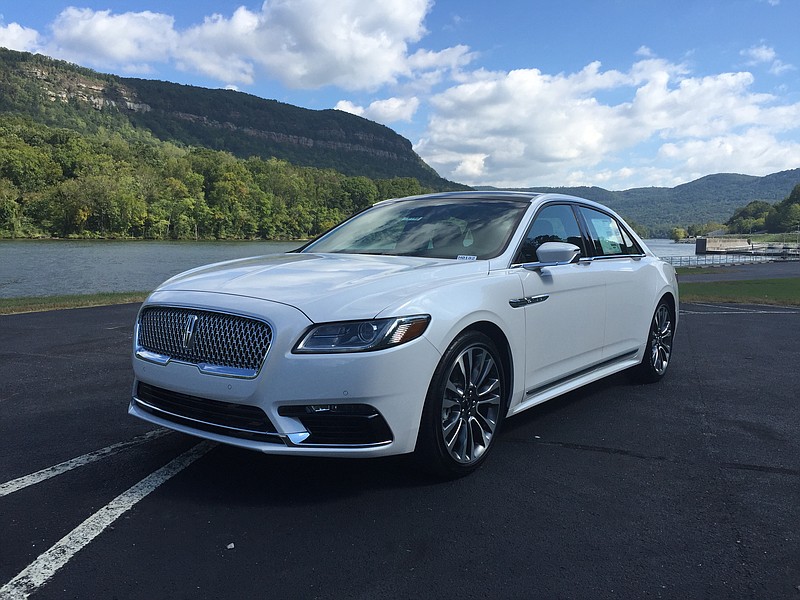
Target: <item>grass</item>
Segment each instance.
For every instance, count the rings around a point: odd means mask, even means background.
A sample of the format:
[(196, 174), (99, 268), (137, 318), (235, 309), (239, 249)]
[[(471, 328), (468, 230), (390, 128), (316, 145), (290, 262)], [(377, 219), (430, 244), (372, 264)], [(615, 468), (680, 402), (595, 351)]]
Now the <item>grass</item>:
[(53, 310), (99, 306), (130, 303), (142, 303), (149, 292), (125, 292), (123, 293), (102, 293), (86, 295), (69, 295), (38, 297), (6, 298), (0, 298), (0, 315)]
[[(800, 306), (800, 278), (707, 282), (680, 282), (681, 302), (710, 302), (779, 305)], [(105, 293), (86, 295), (67, 295), (42, 297), (0, 298), (0, 315), (9, 314), (132, 303), (142, 303), (149, 292), (126, 292), (124, 293)], [(697, 269), (686, 269), (686, 272), (697, 273)]]
[(700, 282), (692, 282), (680, 283), (680, 296), (681, 302), (708, 302), (800, 306), (800, 278), (784, 278), (782, 279), (771, 279), (736, 281)]

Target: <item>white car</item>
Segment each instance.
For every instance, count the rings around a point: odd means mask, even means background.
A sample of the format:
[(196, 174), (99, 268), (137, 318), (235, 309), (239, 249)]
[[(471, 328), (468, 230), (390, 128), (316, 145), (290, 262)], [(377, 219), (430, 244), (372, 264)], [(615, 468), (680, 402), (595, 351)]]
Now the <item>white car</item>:
[(626, 368), (643, 381), (659, 381), (669, 366), (678, 314), (678, 288), (673, 267), (656, 257), (616, 213), (597, 203), (565, 195), (509, 192), (457, 192), (386, 200), (355, 216), (295, 252), (237, 260), (194, 269), (164, 282), (142, 305), (135, 328), (133, 365), (135, 378), (129, 414), (186, 433), (267, 453), (347, 457), (373, 457), (414, 452), (430, 468), (443, 476), (463, 476), (483, 463), (506, 417)]

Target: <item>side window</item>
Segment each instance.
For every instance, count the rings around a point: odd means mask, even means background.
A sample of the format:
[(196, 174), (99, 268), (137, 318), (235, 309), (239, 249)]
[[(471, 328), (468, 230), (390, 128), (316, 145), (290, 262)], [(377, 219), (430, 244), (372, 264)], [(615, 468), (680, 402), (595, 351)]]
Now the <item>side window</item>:
[(564, 242), (573, 244), (581, 248), (581, 256), (585, 255), (585, 251), (579, 225), (570, 205), (548, 205), (539, 211), (530, 227), (519, 251), (513, 262), (517, 264), (539, 261), (536, 252), (540, 245), (546, 242)]
[(627, 233), (622, 229), (617, 221), (609, 215), (586, 207), (579, 208), (587, 224), (594, 249), (595, 255), (602, 256), (622, 256), (642, 253), (641, 251)]

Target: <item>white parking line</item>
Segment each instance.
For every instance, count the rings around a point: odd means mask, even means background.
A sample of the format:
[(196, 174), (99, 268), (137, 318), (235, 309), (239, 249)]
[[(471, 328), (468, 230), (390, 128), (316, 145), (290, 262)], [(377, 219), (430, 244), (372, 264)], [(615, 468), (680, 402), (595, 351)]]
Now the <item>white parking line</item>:
[(729, 314), (800, 314), (799, 310), (789, 307), (784, 308), (778, 307), (768, 307), (764, 306), (763, 308), (740, 307), (729, 305), (723, 305), (699, 303), (692, 303), (687, 306), (698, 306), (716, 310), (710, 310), (696, 311), (685, 309), (680, 310), (681, 314), (716, 314), (714, 315)]
[(167, 429), (157, 429), (125, 442), (121, 442), (41, 470), (31, 474), (0, 484), (0, 497), (7, 495), (61, 474), (70, 470), (95, 462), (129, 448), (163, 436), (173, 432)]
[(198, 444), (153, 473), (118, 496), (91, 516), (65, 536), (0, 589), (0, 600), (24, 600), (41, 587), (78, 552), (102, 532), (117, 519), (150, 493), (212, 449), (217, 444), (206, 441)]

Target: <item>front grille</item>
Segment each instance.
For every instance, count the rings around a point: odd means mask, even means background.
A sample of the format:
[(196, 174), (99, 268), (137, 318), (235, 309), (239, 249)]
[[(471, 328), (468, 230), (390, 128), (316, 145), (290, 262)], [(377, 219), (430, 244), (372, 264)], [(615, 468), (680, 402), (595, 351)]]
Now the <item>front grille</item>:
[(193, 309), (154, 306), (143, 309), (139, 319), (138, 344), (139, 348), (159, 356), (201, 366), (210, 366), (212, 372), (224, 373), (229, 370), (229, 374), (254, 375), (258, 372), (269, 350), (272, 339), (272, 330), (267, 323), (246, 317)]
[(176, 392), (139, 382), (136, 391), (135, 401), (139, 407), (146, 411), (169, 421), (189, 426), (198, 429), (240, 438), (281, 443), (274, 425), (264, 411), (256, 406), (217, 401)]

